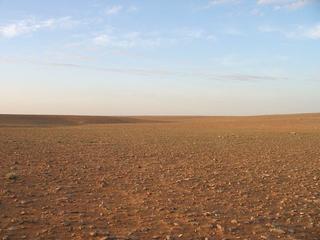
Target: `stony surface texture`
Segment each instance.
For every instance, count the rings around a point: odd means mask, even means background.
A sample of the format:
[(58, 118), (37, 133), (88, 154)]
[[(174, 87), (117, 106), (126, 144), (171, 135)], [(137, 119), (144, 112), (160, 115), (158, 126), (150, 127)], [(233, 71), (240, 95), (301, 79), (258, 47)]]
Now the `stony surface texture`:
[(18, 127), (8, 127), (9, 123), (5, 123), (0, 129), (0, 239), (218, 239), (248, 239), (320, 240), (320, 114), (306, 115), (251, 117), (180, 117), (144, 118), (136, 123), (128, 123), (89, 125), (72, 125), (49, 127), (26, 127), (20, 122)]

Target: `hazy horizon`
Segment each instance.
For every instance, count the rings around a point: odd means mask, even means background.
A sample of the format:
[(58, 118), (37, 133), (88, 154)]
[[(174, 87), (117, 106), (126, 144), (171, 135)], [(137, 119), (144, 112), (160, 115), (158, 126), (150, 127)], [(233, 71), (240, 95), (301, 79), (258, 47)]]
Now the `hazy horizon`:
[(184, 114), (153, 114), (123, 115), (125, 114), (120, 115), (116, 115), (96, 114), (97, 115), (91, 114), (69, 114), (41, 113), (0, 113), (0, 116), (8, 115), (11, 116), (44, 116), (62, 116), (90, 117), (125, 117), (165, 117), (218, 117), (265, 117), (271, 116), (269, 117), (276, 116), (293, 116), (298, 115), (296, 116), (309, 115), (316, 115), (320, 114), (320, 112), (295, 112), (290, 113), (279, 113), (271, 114), (273, 113), (267, 114), (250, 114), (240, 115), (242, 114), (234, 115), (229, 114), (223, 115), (206, 115)]
[(240, 0), (134, 1), (75, 0), (67, 1), (36, 1), (0, 0), (0, 114), (47, 114), (119, 116), (156, 115), (173, 115), (234, 116), (320, 112), (320, 2), (316, 0), (258, 0), (244, 1)]

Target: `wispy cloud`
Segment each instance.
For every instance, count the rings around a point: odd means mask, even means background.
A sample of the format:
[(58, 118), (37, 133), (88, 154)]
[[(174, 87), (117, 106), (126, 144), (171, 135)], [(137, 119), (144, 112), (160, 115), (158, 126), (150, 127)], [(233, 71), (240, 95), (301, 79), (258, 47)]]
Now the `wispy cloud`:
[(258, 29), (260, 32), (267, 33), (277, 33), (286, 37), (286, 38), (297, 39), (309, 38), (310, 39), (316, 39), (314, 40), (320, 39), (320, 24), (316, 24), (318, 25), (310, 26), (301, 26), (303, 25), (296, 26), (290, 29), (286, 28), (277, 27), (277, 26), (264, 25), (259, 27)]
[(231, 4), (237, 3), (240, 1), (238, 0), (210, 0), (208, 3), (208, 7), (213, 7), (219, 5), (228, 4), (233, 3)]
[(235, 4), (240, 3), (241, 0), (208, 0), (206, 4), (201, 6), (202, 7), (197, 8), (197, 10), (204, 10), (214, 8), (220, 6), (228, 5), (231, 4)]
[(119, 13), (123, 10), (124, 7), (121, 5), (114, 5), (112, 6), (107, 8), (105, 12), (107, 16), (108, 15), (115, 15)]
[(138, 11), (138, 8), (135, 6), (129, 6), (117, 5), (113, 5), (106, 8), (108, 9), (105, 10), (105, 14), (109, 16), (114, 15), (116, 15), (122, 12), (127, 12), (129, 13)]
[(313, 26), (313, 27), (308, 29), (305, 34), (308, 37), (314, 39), (320, 39), (320, 24), (315, 25), (317, 26)]
[(70, 17), (63, 17), (61, 18), (52, 18), (44, 20), (36, 20), (32, 18), (21, 20), (6, 24), (0, 25), (0, 36), (7, 38), (13, 38), (21, 35), (28, 34), (42, 30), (46, 29), (63, 28), (68, 28), (72, 27), (78, 23)]
[(187, 43), (191, 41), (211, 41), (217, 39), (214, 35), (207, 32), (201, 29), (182, 28), (182, 29), (168, 31), (166, 32), (156, 32), (158, 31), (150, 32), (145, 32), (135, 31), (122, 33), (114, 29), (111, 30), (106, 33), (97, 34), (90, 40), (94, 45), (102, 47), (117, 48), (132, 48), (137, 47), (148, 48), (152, 48), (166, 46), (170, 46), (174, 45), (178, 43)]
[(177, 38), (183, 40), (183, 39), (188, 40), (215, 40), (216, 38), (213, 34), (208, 32), (203, 29), (199, 28), (183, 28), (175, 31), (173, 31), (173, 35)]
[(285, 33), (281, 28), (273, 26), (267, 25), (261, 25), (263, 26), (259, 26), (258, 29), (260, 32), (267, 33), (271, 33), (276, 32), (284, 34)]
[(153, 35), (149, 33), (133, 32), (121, 34), (110, 33), (106, 33), (100, 34), (92, 38), (92, 42), (95, 46), (114, 48), (132, 48), (136, 47), (151, 48), (174, 44), (177, 40), (175, 38), (165, 37), (157, 34)]
[(255, 8), (251, 10), (251, 14), (255, 16), (260, 16), (260, 17), (264, 16), (264, 15), (263, 11), (259, 10), (261, 9)]
[(230, 27), (229, 27), (224, 31), (225, 33), (225, 34), (233, 36), (243, 36), (244, 34), (242, 31), (236, 28)]
[(259, 5), (267, 5), (271, 6), (276, 10), (282, 9), (295, 10), (303, 7), (310, 3), (311, 3), (312, 0), (258, 0), (257, 3)]
[(126, 8), (126, 11), (130, 13), (131, 12), (135, 12), (139, 10), (140, 9), (136, 6), (130, 6)]
[(2, 57), (0, 55), (0, 62), (3, 63), (10, 64), (25, 63), (29, 64), (46, 66), (55, 67), (74, 68), (86, 70), (99, 71), (111, 73), (140, 76), (143, 77), (157, 77), (178, 78), (182, 79), (189, 78), (196, 78), (200, 80), (225, 81), (242, 81), (246, 82), (267, 81), (276, 81), (287, 80), (288, 78), (284, 76), (261, 75), (253, 74), (243, 74), (239, 73), (233, 74), (216, 74), (208, 71), (177, 71), (169, 69), (158, 69), (136, 68), (112, 68), (86, 65), (70, 63), (60, 62), (53, 62), (34, 59), (33, 58), (29, 59), (14, 58)]

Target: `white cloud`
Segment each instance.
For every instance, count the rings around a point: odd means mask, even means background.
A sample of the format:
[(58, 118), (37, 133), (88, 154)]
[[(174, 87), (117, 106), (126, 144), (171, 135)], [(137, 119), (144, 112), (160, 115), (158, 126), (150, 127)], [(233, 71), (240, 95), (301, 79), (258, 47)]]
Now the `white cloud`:
[(119, 13), (123, 10), (124, 7), (121, 5), (114, 5), (106, 9), (106, 12), (105, 10), (106, 15), (115, 15)]
[(209, 33), (202, 29), (184, 28), (173, 32), (173, 35), (177, 35), (175, 37), (182, 40), (215, 40), (216, 38), (214, 35)]
[(251, 13), (252, 15), (257, 16), (261, 16), (259, 17), (264, 16), (264, 14), (260, 9), (256, 8), (252, 10)]
[(41, 21), (33, 19), (26, 19), (7, 24), (3, 25), (0, 25), (0, 36), (7, 38), (13, 38), (22, 35), (34, 32), (45, 29), (64, 28), (68, 28), (73, 27), (76, 23), (77, 25), (77, 21), (72, 20), (71, 17), (65, 17), (61, 18), (53, 18), (45, 20), (41, 20)]
[(138, 7), (134, 6), (135, 5), (129, 6), (117, 5), (114, 5), (110, 6), (105, 10), (105, 14), (108, 16), (116, 15), (121, 13), (122, 12), (133, 13), (138, 11), (139, 10)]
[(229, 4), (235, 4), (240, 2), (240, 0), (209, 0), (206, 5), (206, 6), (199, 8), (203, 10), (204, 9), (208, 9), (218, 6)]
[(105, 34), (101, 34), (103, 35), (99, 35), (93, 38), (93, 43), (100, 46), (105, 46), (111, 43), (112, 42), (111, 38), (107, 35)]
[(286, 8), (294, 10), (297, 9), (301, 8), (308, 4), (311, 1), (305, 0), (298, 0), (300, 1), (295, 1), (286, 5)]
[(96, 36), (92, 39), (93, 45), (100, 46), (112, 48), (121, 48), (125, 49), (137, 47), (148, 48), (152, 48), (161, 46), (166, 45), (170, 45), (174, 43), (176, 39), (168, 37), (163, 37), (157, 34), (156, 35), (147, 33), (143, 34), (139, 32), (127, 32), (129, 33), (120, 34), (118, 33), (100, 34)]
[(166, 46), (170, 46), (174, 45), (178, 43), (188, 43), (191, 41), (211, 41), (216, 39), (214, 35), (210, 34), (201, 29), (195, 29), (183, 28), (185, 29), (174, 30), (166, 32), (142, 32), (134, 31), (122, 33), (114, 29), (111, 31), (106, 32), (95, 35), (91, 40), (94, 45), (112, 48), (123, 48), (125, 49), (137, 47), (146, 48), (152, 48)]
[(275, 32), (281, 32), (281, 30), (279, 28), (267, 25), (262, 25), (264, 26), (259, 26), (258, 29), (260, 32), (270, 33)]
[(230, 27), (231, 28), (227, 28), (225, 31), (225, 34), (233, 36), (243, 36), (244, 34), (243, 32), (238, 29)]
[(208, 3), (209, 6), (212, 6), (224, 4), (235, 3), (240, 2), (237, 0), (210, 0)]
[(127, 12), (135, 12), (139, 10), (139, 8), (135, 6), (131, 6), (127, 8)]
[(305, 6), (311, 2), (311, 0), (258, 0), (257, 3), (259, 5), (268, 5), (272, 6), (275, 10), (284, 9), (295, 10), (301, 8)]
[(282, 35), (287, 38), (290, 39), (297, 39), (305, 37), (304, 31), (304, 27), (300, 26), (297, 26), (290, 28), (292, 29), (287, 28), (289, 27), (285, 28), (278, 27), (276, 26), (265, 25), (263, 26), (258, 27), (258, 30), (263, 33), (276, 33)]
[(282, 28), (273, 26), (265, 25), (258, 28), (259, 31), (265, 33), (277, 33), (282, 35), (288, 38), (295, 39), (301, 39), (305, 38), (314, 39), (320, 39), (320, 24), (317, 24), (317, 25), (309, 27), (305, 26), (296, 26), (290, 29), (286, 28)]
[(320, 24), (319, 24), (315, 26), (306, 31), (306, 36), (312, 39), (320, 39)]

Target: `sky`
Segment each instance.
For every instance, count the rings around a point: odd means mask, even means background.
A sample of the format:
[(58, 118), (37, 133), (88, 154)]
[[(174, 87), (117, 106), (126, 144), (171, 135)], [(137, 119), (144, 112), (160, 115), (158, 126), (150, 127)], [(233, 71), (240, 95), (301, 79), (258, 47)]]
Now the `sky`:
[(117, 0), (54, 0), (0, 0), (0, 113), (15, 114), (65, 114), (94, 115), (248, 115), (320, 112), (320, 0)]

